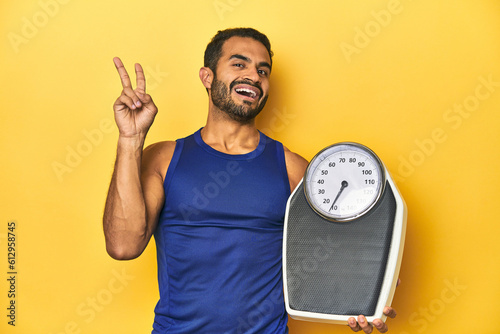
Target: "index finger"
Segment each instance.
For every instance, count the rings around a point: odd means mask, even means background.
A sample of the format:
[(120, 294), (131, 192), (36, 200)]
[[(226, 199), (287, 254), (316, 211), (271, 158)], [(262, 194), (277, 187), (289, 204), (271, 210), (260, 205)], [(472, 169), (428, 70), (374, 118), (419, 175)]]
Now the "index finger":
[(118, 72), (119, 73), (123, 88), (130, 87), (131, 87), (131, 83), (130, 78), (120, 58), (116, 57), (112, 59)]

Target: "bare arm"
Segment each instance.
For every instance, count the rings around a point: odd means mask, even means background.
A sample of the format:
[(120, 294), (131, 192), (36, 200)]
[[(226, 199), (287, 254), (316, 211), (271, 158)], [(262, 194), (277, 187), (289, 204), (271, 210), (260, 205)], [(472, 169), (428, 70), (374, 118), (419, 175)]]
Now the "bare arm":
[(114, 104), (115, 120), (119, 129), (119, 135), (116, 162), (106, 202), (103, 220), (103, 226), (106, 243), (106, 249), (110, 256), (116, 259), (131, 259), (140, 255), (147, 245), (154, 231), (163, 202), (163, 179), (161, 173), (161, 166), (158, 152), (159, 148), (153, 147), (143, 153), (144, 140), (157, 112), (156, 107), (150, 96), (146, 94), (145, 79), (142, 68), (139, 64), (135, 65), (137, 80), (136, 90), (132, 89), (130, 79), (120, 59), (115, 57), (114, 61), (122, 82), (123, 89), (121, 94)]
[(284, 149), (286, 166), (289, 180), (291, 192), (294, 190), (303, 177), (308, 164), (308, 161), (301, 156), (291, 151), (285, 147)]

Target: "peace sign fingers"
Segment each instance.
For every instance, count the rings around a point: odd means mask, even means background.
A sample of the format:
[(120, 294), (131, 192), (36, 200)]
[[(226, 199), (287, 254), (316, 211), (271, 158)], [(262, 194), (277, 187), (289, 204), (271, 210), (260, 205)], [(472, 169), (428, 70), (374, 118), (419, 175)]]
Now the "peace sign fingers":
[(118, 126), (121, 135), (129, 136), (133, 136), (146, 133), (153, 122), (156, 114), (158, 110), (151, 97), (146, 92), (146, 78), (141, 64), (135, 64), (136, 80), (136, 88), (133, 89), (130, 77), (127, 72), (120, 58), (116, 57), (112, 59), (119, 74), (123, 88), (121, 94), (115, 102), (113, 108), (115, 112), (115, 120)]
[(122, 93), (122, 102), (127, 105), (130, 109), (134, 110), (138, 108), (142, 107), (142, 101), (145, 97), (145, 76), (142, 68), (140, 64), (136, 64), (135, 66), (137, 81), (137, 89), (133, 90), (130, 78), (120, 58), (116, 57), (113, 60), (116, 68), (120, 76), (123, 88)]

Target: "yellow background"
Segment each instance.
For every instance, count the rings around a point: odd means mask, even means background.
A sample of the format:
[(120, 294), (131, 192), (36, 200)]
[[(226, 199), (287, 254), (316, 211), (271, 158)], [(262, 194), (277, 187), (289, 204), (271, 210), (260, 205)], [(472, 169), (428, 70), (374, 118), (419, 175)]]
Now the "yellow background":
[[(101, 223), (104, 202), (114, 160), (117, 136), (111, 106), (122, 88), (111, 58), (119, 55), (131, 72), (135, 61), (142, 63), (148, 75), (149, 90), (160, 110), (147, 142), (184, 137), (205, 124), (208, 97), (197, 77), (205, 46), (218, 29), (237, 26), (252, 26), (269, 35), (275, 52), (271, 96), (258, 123), (267, 133), (310, 160), (318, 150), (333, 143), (348, 140), (363, 143), (378, 153), (395, 179), (409, 207), (408, 230), (399, 287), (393, 305), (398, 311), (397, 319), (387, 321), (392, 333), (498, 333), (498, 313), (500, 309), (498, 219), (500, 143), (500, 1), (496, 0), (455, 1), (447, 0), (286, 1), (282, 0), (124, 1), (69, 0), (9, 1), (0, 3), (0, 137), (0, 250), (0, 333), (150, 333), (157, 293), (155, 251), (153, 241), (139, 259), (128, 262), (116, 262), (106, 255)], [(17, 247), (16, 327), (7, 326), (7, 223), (16, 221)], [(348, 327), (290, 321), (290, 333), (350, 333)]]

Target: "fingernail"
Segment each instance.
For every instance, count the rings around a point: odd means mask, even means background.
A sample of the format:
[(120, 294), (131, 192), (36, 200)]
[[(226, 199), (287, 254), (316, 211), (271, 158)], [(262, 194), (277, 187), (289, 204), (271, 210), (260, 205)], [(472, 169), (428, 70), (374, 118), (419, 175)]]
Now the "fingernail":
[(135, 103), (137, 107), (140, 107), (141, 106), (141, 102), (139, 101), (138, 101)]
[(364, 323), (365, 322), (365, 318), (364, 317), (360, 317), (359, 320), (360, 323)]

